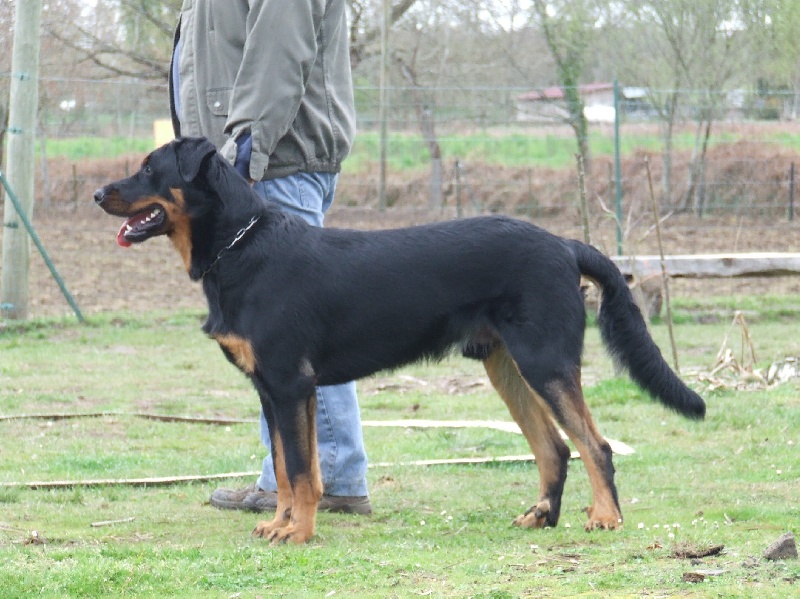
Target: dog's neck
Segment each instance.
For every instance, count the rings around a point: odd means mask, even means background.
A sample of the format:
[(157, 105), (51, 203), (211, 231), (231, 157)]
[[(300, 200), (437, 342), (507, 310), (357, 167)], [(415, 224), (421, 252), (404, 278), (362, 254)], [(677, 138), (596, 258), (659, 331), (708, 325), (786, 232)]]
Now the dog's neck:
[(257, 215), (253, 215), (247, 225), (241, 228), (227, 245), (223, 246), (218, 252), (213, 260), (200, 274), (197, 278), (202, 279), (214, 268), (225, 253), (235, 248), (237, 245), (258, 222), (261, 217)]

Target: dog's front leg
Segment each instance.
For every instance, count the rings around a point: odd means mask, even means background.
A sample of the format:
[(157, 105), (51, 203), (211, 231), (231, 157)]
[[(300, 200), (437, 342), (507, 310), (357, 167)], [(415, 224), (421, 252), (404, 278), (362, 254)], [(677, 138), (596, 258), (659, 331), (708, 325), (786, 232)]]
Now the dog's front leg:
[(267, 538), (275, 531), (286, 527), (290, 522), (292, 510), (292, 492), (286, 472), (284, 452), (280, 434), (276, 427), (272, 425), (273, 419), (268, 419), (272, 447), (271, 451), (274, 470), (278, 487), (277, 492), (278, 497), (275, 515), (272, 521), (260, 521), (253, 530), (253, 536)]
[(273, 442), (273, 457), (278, 488), (278, 503), (275, 518), (271, 521), (259, 521), (252, 535), (269, 539), (274, 545), (285, 542), (304, 543), (314, 535), (317, 507), (322, 494), (322, 487), (317, 446), (316, 423), (316, 396), (314, 392), (305, 400), (273, 406), (274, 411), (270, 431)]

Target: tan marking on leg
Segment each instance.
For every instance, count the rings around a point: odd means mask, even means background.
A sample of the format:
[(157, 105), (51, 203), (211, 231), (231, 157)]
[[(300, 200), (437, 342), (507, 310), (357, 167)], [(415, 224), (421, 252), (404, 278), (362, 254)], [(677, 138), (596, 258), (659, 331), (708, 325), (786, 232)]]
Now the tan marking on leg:
[(247, 374), (253, 374), (255, 370), (256, 361), (251, 343), (247, 340), (236, 335), (230, 334), (217, 334), (213, 336), (219, 345), (229, 352), (238, 367)]
[[(308, 471), (300, 474), (291, 481), (291, 498), (290, 521), (279, 526), (278, 517), (270, 523), (263, 522), (258, 524), (253, 534), (270, 539), (273, 545), (285, 542), (290, 542), (299, 544), (307, 541), (314, 535), (316, 519), (317, 507), (323, 491), (317, 444), (316, 417), (316, 395), (314, 392), (308, 401), (306, 410), (298, 414), (298, 437), (306, 443), (301, 448), (303, 461), (308, 465)], [(279, 486), (279, 508), (281, 503)]]
[(278, 497), (275, 515), (272, 521), (259, 521), (251, 534), (256, 537), (268, 538), (272, 533), (289, 525), (293, 506), (292, 501), (292, 490), (287, 476), (282, 441), (279, 431), (271, 429), (270, 433), (273, 445), (273, 465), (278, 487), (277, 492)]
[(561, 497), (550, 497), (549, 493), (563, 483), (562, 472), (564, 468), (565, 457), (569, 452), (552, 420), (545, 403), (527, 384), (520, 374), (516, 365), (504, 346), (499, 346), (483, 363), (492, 384), (506, 404), (512, 416), (519, 426), (536, 458), (536, 462), (539, 473), (539, 498), (537, 504), (514, 521), (515, 525), (526, 528), (546, 526), (552, 500), (560, 501)]
[(550, 390), (559, 402), (559, 406), (564, 421), (561, 423), (566, 433), (575, 445), (587, 470), (593, 493), (593, 504), (586, 510), (589, 517), (585, 525), (586, 530), (619, 528), (622, 524), (622, 517), (613, 489), (613, 470), (609, 473), (608, 468), (612, 464), (602, 464), (599, 460), (611, 455), (609, 445), (598, 431), (584, 400), (580, 383), (580, 372), (576, 372), (574, 384), (568, 389), (558, 385), (553, 385)]

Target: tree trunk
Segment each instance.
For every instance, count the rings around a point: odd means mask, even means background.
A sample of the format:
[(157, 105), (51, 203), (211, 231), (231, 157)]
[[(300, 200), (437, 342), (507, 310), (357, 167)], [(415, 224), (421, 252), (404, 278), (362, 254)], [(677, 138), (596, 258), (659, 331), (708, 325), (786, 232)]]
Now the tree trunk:
[(433, 210), (440, 210), (443, 204), (443, 170), (441, 148), (436, 133), (433, 112), (428, 106), (423, 95), (422, 90), (417, 81), (416, 74), (412, 67), (404, 62), (401, 57), (395, 57), (402, 74), (411, 86), (414, 103), (414, 107), (419, 127), (429, 151), (431, 163), (431, 173), (429, 187), (429, 208)]
[(673, 91), (670, 96), (667, 112), (665, 116), (664, 123), (663, 167), (662, 174), (662, 194), (663, 192), (662, 205), (671, 209), (673, 206), (672, 173), (672, 156), (674, 128), (678, 104), (678, 91)]
[(584, 113), (584, 104), (580, 96), (580, 92), (576, 83), (572, 85), (566, 85), (562, 88), (569, 113), (569, 123), (575, 133), (578, 150), (583, 162), (584, 173), (587, 180), (591, 180), (591, 156), (588, 139), (588, 122)]

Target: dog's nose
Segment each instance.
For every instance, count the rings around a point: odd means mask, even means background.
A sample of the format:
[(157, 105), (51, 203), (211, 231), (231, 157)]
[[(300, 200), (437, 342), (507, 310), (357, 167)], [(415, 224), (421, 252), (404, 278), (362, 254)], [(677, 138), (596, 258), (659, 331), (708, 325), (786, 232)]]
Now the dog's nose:
[(103, 188), (99, 188), (101, 189), (96, 190), (93, 197), (94, 197), (94, 201), (98, 204), (102, 203), (102, 202), (105, 198), (105, 189)]

